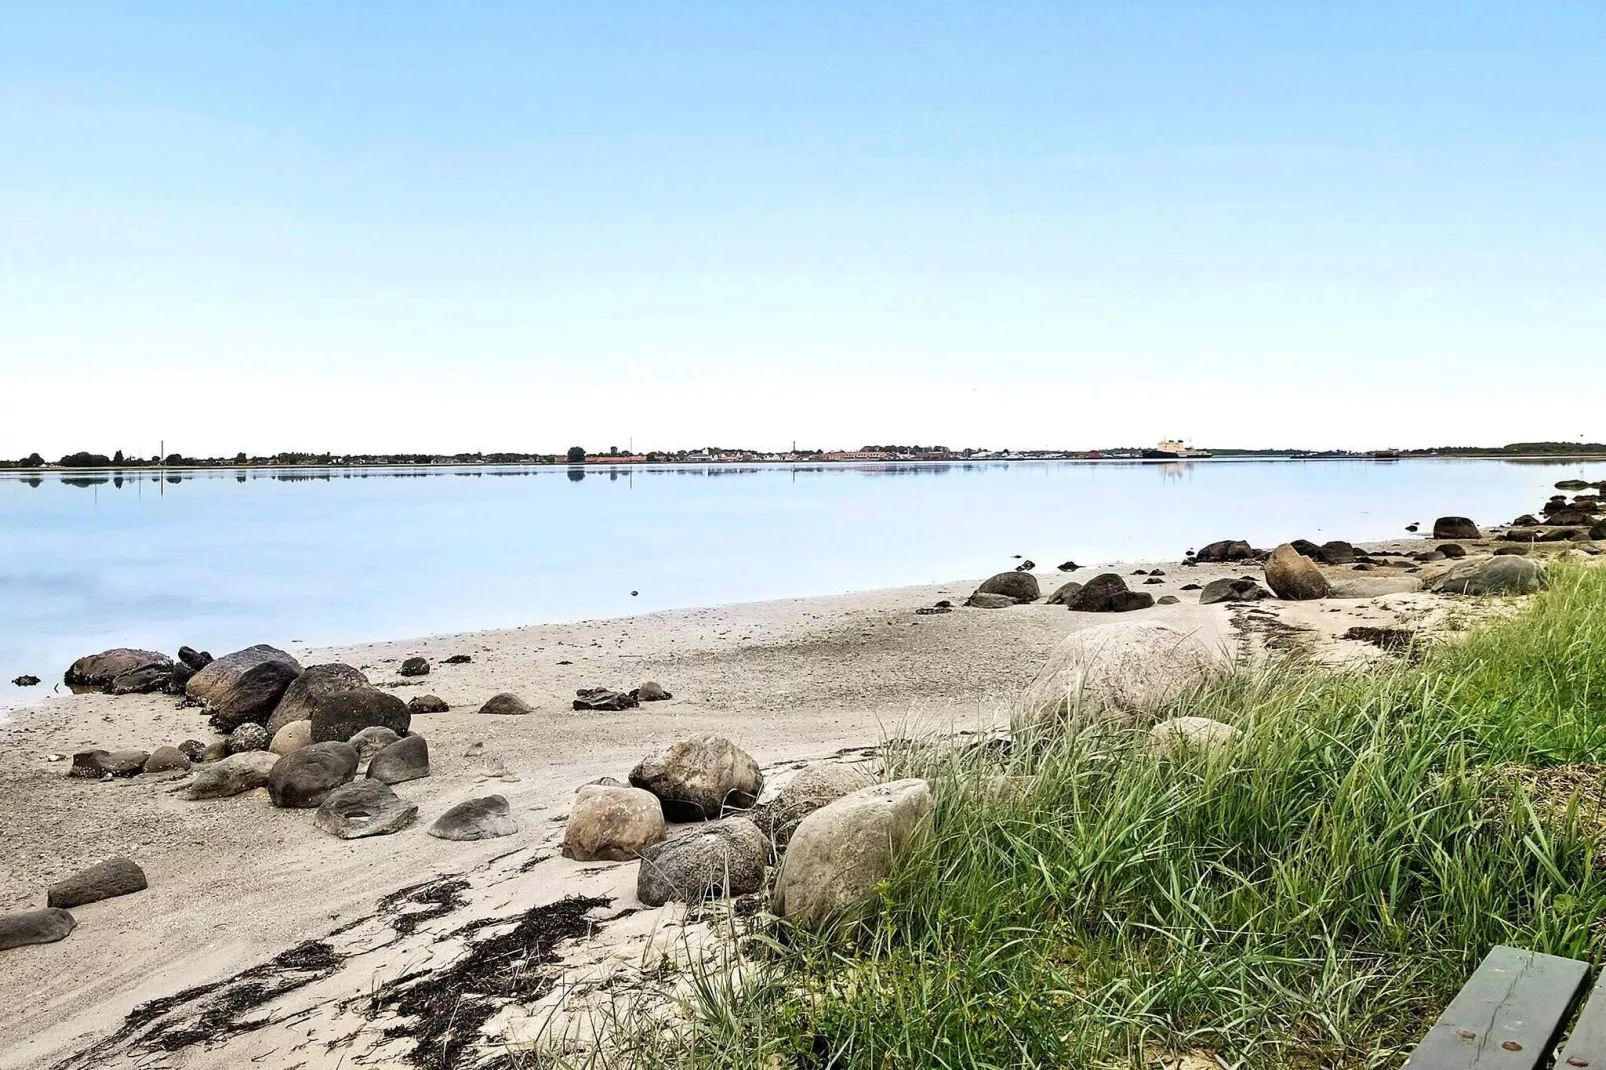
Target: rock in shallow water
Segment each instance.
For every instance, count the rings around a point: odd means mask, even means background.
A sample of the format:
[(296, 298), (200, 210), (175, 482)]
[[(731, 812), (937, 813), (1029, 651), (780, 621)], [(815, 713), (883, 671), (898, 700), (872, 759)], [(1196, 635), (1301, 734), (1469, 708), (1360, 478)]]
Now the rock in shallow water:
[(50, 886), (47, 893), (47, 905), (56, 908), (70, 908), (143, 890), (147, 888), (147, 880), (142, 868), (126, 857), (117, 856), (105, 860)]
[(338, 838), (349, 839), (391, 834), (411, 825), (417, 816), (418, 805), (402, 799), (383, 781), (366, 779), (334, 788), (320, 805), (314, 818), (315, 827)]
[(467, 841), (507, 836), (517, 832), (517, 825), (506, 799), (499, 794), (465, 801), (450, 808), (427, 830), (428, 834), (441, 839)]
[(87, 655), (76, 660), (65, 673), (63, 682), (72, 687), (108, 687), (117, 676), (133, 671), (154, 668), (166, 671), (171, 669), (172, 662), (166, 655), (158, 652), (133, 648), (114, 648), (95, 654)]

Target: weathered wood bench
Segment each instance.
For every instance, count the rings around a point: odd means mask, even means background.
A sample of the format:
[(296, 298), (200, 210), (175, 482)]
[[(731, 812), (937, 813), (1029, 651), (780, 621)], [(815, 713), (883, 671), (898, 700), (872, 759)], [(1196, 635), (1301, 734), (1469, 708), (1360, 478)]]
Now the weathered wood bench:
[[(1491, 951), (1406, 1061), (1411, 1070), (1534, 1070), (1551, 1065), (1551, 1054), (1569, 1021), (1590, 969), (1588, 963), (1499, 945)], [(1556, 1070), (1606, 1069), (1606, 974), (1605, 970), (1553, 1061)]]

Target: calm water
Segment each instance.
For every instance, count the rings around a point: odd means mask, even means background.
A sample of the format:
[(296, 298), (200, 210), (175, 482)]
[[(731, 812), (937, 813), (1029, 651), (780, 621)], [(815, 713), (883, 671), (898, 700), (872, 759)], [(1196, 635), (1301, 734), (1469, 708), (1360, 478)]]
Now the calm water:
[[(1606, 479), (1606, 463), (1415, 460), (1396, 462), (1203, 462), (1174, 464), (1052, 462), (793, 468), (657, 467), (632, 470), (527, 469), (281, 472), (224, 470), (167, 477), (0, 477), (0, 708), (47, 693), (74, 656), (111, 645), (133, 645), (170, 651), (183, 642), (220, 652), (254, 642), (349, 642), (946, 580), (1011, 567), (1018, 552), (1049, 568), (1059, 562), (1178, 557), (1187, 547), (1230, 536), (1265, 545), (1295, 537), (1362, 540), (1400, 535), (1405, 524), (1453, 512), (1491, 523), (1537, 508), (1557, 479)], [(44, 678), (42, 687), (22, 690), (4, 682), (24, 672)]]

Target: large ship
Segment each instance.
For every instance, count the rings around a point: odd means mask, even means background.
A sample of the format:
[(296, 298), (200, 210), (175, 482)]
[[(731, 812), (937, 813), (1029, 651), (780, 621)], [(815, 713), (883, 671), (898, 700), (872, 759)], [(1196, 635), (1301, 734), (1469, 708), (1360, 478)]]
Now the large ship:
[(1208, 451), (1192, 449), (1179, 440), (1163, 440), (1156, 448), (1142, 450), (1142, 459), (1168, 460), (1179, 460), (1208, 458), (1212, 456)]

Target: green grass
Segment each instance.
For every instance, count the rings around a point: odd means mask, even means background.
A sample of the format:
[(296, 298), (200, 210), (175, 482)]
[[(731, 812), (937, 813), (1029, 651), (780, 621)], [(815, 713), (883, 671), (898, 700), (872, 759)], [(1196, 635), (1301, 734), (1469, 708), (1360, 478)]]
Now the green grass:
[[(1019, 740), (1006, 756), (925, 751), (900, 757), (903, 772), (932, 776), (939, 786), (931, 834), (888, 881), (875, 920), (848, 933), (777, 941), (739, 996), (710, 988), (689, 1035), (632, 1046), (608, 1061), (680, 1067), (830, 1068), (1151, 1066), (1161, 1053), (1203, 1052), (1230, 1066), (1395, 1066), (1490, 947), (1498, 942), (1599, 961), (1606, 899), (1597, 821), (1577, 798), (1535, 798), (1525, 783), (1556, 784), (1558, 777), (1526, 777), (1535, 768), (1600, 762), (1606, 754), (1606, 570), (1568, 568), (1524, 608), (1410, 663), (1346, 674), (1295, 661), (1233, 672), (1168, 711), (1214, 717), (1242, 728), (1244, 739), (1226, 755), (1160, 763), (1143, 755), (1140, 731)], [(987, 789), (998, 774), (1031, 776), (1030, 788), (1016, 795)]]

